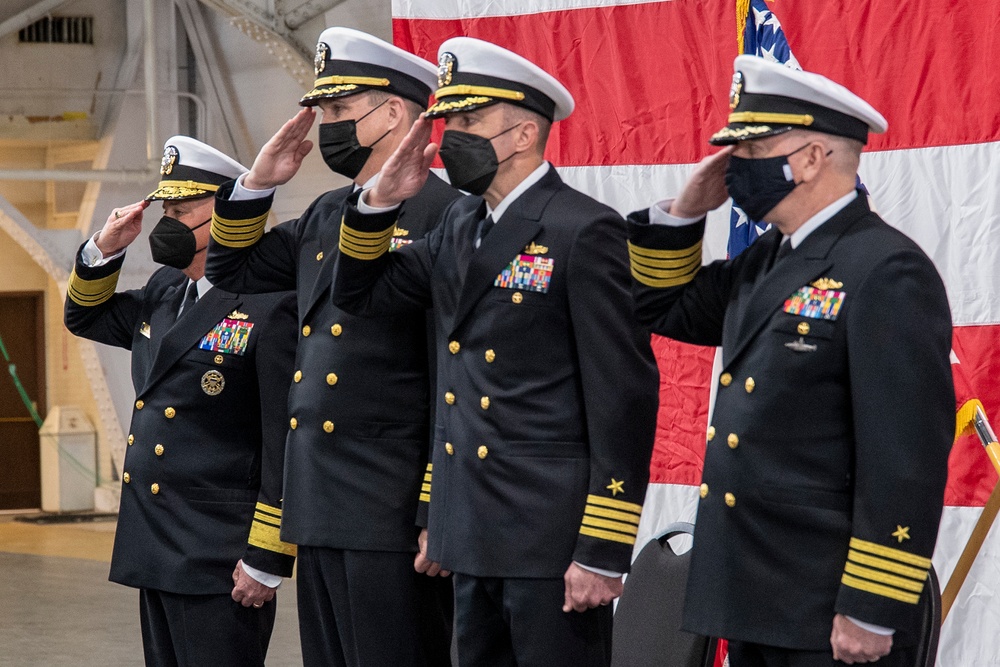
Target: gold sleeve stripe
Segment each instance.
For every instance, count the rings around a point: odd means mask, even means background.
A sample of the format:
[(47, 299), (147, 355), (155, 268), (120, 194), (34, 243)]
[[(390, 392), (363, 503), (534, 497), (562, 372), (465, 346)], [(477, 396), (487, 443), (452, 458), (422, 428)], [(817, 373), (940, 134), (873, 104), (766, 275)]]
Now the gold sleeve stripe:
[(931, 568), (931, 559), (874, 543), (862, 540), (858, 538), (852, 537), (849, 546), (854, 549), (899, 562), (905, 564), (926, 569)]
[(633, 273), (637, 273), (650, 278), (658, 280), (682, 278), (682, 277), (695, 275), (701, 267), (700, 261), (685, 266), (681, 268), (671, 269), (656, 268), (632, 261), (631, 266)]
[(855, 550), (850, 549), (848, 553), (848, 560), (859, 564), (877, 568), (912, 578), (918, 580), (924, 580), (927, 576), (927, 570), (914, 568), (874, 556), (864, 554)]
[(82, 279), (76, 273), (74, 269), (70, 277), (67, 290), (67, 294), (74, 303), (81, 306), (96, 306), (110, 299), (114, 294), (120, 274), (119, 270), (108, 276), (93, 280)]
[(269, 515), (262, 513), (258, 511), (254, 513), (253, 521), (258, 521), (265, 524), (277, 527), (280, 527), (280, 519), (277, 519)]
[(252, 218), (244, 220), (232, 220), (220, 217), (213, 212), (211, 228), (211, 235), (217, 242), (226, 247), (241, 248), (247, 247), (257, 242), (264, 233), (268, 213)]
[(280, 518), (282, 514), (282, 509), (280, 508), (268, 505), (262, 502), (257, 502), (256, 507), (256, 511), (264, 512), (273, 515), (278, 518)]
[(696, 257), (700, 262), (702, 251), (702, 241), (700, 241), (693, 246), (683, 249), (675, 250), (665, 250), (648, 248), (634, 244), (629, 240), (628, 247), (630, 256), (652, 260), (691, 260)]
[(919, 600), (919, 595), (912, 593), (907, 593), (894, 588), (857, 578), (845, 573), (842, 577), (842, 584), (860, 590), (910, 604), (917, 604)]
[(269, 551), (295, 557), (297, 553), (297, 546), (284, 542), (280, 538), (280, 533), (278, 528), (257, 522), (254, 522), (251, 527), (248, 543), (253, 546)]
[(588, 505), (586, 508), (586, 514), (610, 519), (614, 519), (638, 525), (640, 520), (639, 516), (631, 513), (624, 512), (598, 507)]
[(621, 522), (596, 518), (585, 515), (582, 520), (582, 524), (586, 526), (592, 526), (611, 530), (632, 535), (637, 535), (637, 526)]
[(635, 544), (636, 538), (634, 537), (615, 532), (602, 530), (585, 526), (581, 526), (580, 530), (580, 534), (610, 541), (633, 545)]
[(421, 493), (419, 497), (419, 501), (421, 502), (425, 502), (429, 503), (430, 501), (430, 494), (428, 493)]
[(605, 497), (589, 494), (587, 500), (587, 505), (597, 505), (628, 512), (631, 512), (637, 515), (641, 514), (642, 506), (637, 504)]
[(658, 270), (689, 271), (693, 266), (701, 266), (701, 255), (696, 255), (690, 258), (682, 259), (655, 259), (634, 255), (630, 255), (630, 259), (633, 264), (647, 269)]
[(427, 472), (429, 473), (425, 473), (424, 477), (424, 481), (428, 483), (432, 481), (432, 473)]
[(431, 489), (431, 484), (427, 483), (423, 483), (421, 487), (422, 492), (430, 493)]
[(864, 567), (856, 565), (852, 563), (847, 563), (845, 567), (846, 573), (907, 591), (914, 592), (919, 594), (923, 589), (923, 582), (900, 577)]
[(387, 252), (390, 246), (393, 232), (395, 225), (385, 230), (378, 232), (362, 232), (351, 228), (341, 223), (340, 251), (345, 254), (358, 260), (371, 260), (376, 259)]
[(697, 269), (691, 273), (676, 277), (666, 278), (652, 278), (645, 275), (636, 269), (635, 264), (631, 268), (631, 274), (638, 282), (649, 287), (660, 288), (674, 287), (686, 284), (692, 281), (697, 273)]

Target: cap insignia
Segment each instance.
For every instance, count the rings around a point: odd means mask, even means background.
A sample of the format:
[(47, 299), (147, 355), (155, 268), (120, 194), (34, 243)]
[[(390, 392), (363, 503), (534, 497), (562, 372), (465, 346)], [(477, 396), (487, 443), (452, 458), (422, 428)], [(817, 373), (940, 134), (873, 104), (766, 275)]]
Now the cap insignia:
[(742, 72), (737, 71), (733, 76), (730, 92), (729, 100), (731, 110), (735, 110), (739, 104), (744, 85), (744, 77)]
[(322, 42), (318, 42), (314, 59), (314, 70), (317, 77), (324, 71), (329, 50), (328, 46)]
[(454, 70), (457, 64), (457, 60), (454, 54), (446, 52), (441, 54), (439, 59), (438, 74), (438, 87), (441, 88), (450, 85), (452, 81)]
[(172, 171), (179, 157), (178, 150), (173, 146), (167, 146), (164, 150), (161, 162), (160, 173), (162, 175), (169, 175)]

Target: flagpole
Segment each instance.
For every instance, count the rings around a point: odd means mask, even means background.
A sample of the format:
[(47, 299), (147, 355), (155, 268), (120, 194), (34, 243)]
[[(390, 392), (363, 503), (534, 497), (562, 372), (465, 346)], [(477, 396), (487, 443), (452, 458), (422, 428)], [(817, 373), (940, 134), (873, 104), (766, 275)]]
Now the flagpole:
[[(949, 580), (942, 594), (942, 612), (941, 621), (943, 625), (1000, 510), (1000, 482), (994, 488), (976, 524)], [(982, 409), (976, 406), (973, 424), (991, 462), (1000, 475), (1000, 445)]]

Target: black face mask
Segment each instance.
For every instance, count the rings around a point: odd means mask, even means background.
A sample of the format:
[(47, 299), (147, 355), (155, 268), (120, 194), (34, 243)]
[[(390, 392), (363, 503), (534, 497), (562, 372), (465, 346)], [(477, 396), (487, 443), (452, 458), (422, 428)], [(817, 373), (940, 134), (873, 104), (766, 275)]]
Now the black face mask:
[(807, 143), (789, 154), (767, 158), (742, 158), (730, 156), (725, 178), (726, 187), (735, 204), (745, 212), (749, 218), (755, 221), (762, 221), (767, 214), (795, 189), (799, 183), (794, 181), (788, 158), (811, 144)]
[(356, 120), (347, 120), (321, 124), (319, 128), (319, 148), (325, 162), (331, 170), (353, 180), (361, 172), (372, 153), (373, 147), (387, 135), (388, 131), (367, 147), (361, 146), (358, 140), (356, 129), (357, 124), (385, 103), (384, 101)]
[(204, 251), (207, 247), (198, 248), (194, 230), (199, 228), (209, 223), (211, 219), (191, 228), (175, 218), (164, 215), (149, 234), (149, 241), (153, 262), (181, 270), (186, 269), (192, 262), (197, 253)]
[(499, 162), (491, 140), (517, 127), (517, 124), (489, 138), (454, 130), (446, 130), (443, 135), (439, 153), (452, 186), (476, 196), (480, 196), (486, 192), (496, 175), (500, 164), (514, 155)]

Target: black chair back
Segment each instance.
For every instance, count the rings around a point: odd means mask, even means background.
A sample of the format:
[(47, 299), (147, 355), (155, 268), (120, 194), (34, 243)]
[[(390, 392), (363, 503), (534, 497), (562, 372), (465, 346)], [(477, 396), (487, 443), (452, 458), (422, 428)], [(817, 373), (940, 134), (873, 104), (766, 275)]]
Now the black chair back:
[(711, 667), (714, 661), (716, 640), (688, 633), (680, 629), (691, 551), (678, 555), (667, 541), (673, 537), (684, 534), (693, 535), (693, 523), (674, 523), (659, 536), (649, 541), (637, 557), (625, 582), (623, 593), (617, 605), (614, 620), (612, 651), (612, 667)]

